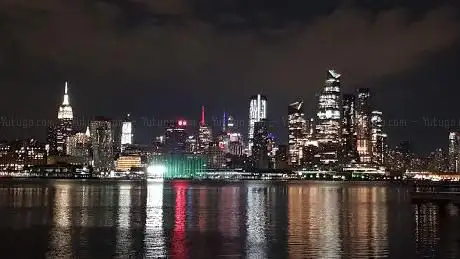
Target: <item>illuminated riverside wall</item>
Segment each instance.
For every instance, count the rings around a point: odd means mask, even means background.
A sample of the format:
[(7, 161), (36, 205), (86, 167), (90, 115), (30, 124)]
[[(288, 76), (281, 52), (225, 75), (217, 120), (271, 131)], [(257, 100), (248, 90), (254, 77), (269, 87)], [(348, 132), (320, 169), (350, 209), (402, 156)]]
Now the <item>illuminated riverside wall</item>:
[(172, 154), (155, 158), (152, 163), (154, 164), (165, 166), (164, 167), (163, 179), (189, 179), (199, 177), (205, 171), (206, 167), (206, 162), (204, 157), (200, 155), (188, 154)]

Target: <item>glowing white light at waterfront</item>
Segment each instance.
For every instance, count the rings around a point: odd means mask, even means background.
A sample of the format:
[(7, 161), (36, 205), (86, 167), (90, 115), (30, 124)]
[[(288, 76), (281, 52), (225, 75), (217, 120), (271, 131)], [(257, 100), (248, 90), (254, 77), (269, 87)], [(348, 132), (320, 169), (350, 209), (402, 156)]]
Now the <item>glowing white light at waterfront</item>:
[(147, 168), (148, 178), (162, 178), (163, 176), (166, 172), (167, 168), (163, 165), (151, 165)]

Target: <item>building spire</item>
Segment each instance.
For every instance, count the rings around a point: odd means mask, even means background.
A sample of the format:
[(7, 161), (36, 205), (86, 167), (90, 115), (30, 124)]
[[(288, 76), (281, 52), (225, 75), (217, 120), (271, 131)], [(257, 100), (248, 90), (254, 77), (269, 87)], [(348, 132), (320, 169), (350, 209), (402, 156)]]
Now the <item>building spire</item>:
[(66, 106), (70, 105), (69, 101), (68, 90), (68, 83), (66, 80), (65, 84), (65, 88), (64, 97), (62, 105), (65, 106)]
[(223, 122), (222, 126), (223, 128), (223, 132), (227, 131), (226, 130), (227, 119), (227, 115), (225, 111), (223, 113)]
[(204, 105), (202, 105), (201, 114), (201, 120), (200, 122), (201, 126), (205, 126), (205, 110)]

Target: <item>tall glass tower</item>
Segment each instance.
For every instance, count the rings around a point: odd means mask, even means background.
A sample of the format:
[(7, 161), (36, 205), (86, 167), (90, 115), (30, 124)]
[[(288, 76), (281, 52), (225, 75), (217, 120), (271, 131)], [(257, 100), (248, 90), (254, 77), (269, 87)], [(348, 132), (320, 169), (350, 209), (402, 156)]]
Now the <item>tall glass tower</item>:
[(342, 124), (341, 117), (342, 117), (341, 112), (342, 107), (340, 88), (340, 79), (341, 75), (334, 70), (328, 70), (327, 77), (324, 87), (319, 97), (319, 102), (318, 106), (316, 130), (316, 137), (319, 147), (320, 162), (322, 165), (335, 166), (339, 161), (339, 152), (341, 141), (341, 128)]
[(359, 159), (360, 163), (370, 163), (372, 159), (372, 146), (371, 123), (371, 118), (370, 95), (370, 91), (367, 87), (358, 89), (358, 94), (356, 110), (357, 142), (357, 150), (359, 155)]
[(356, 100), (355, 95), (351, 94), (343, 94), (343, 108), (342, 141), (342, 151), (343, 163), (346, 164), (354, 163), (358, 162), (358, 157), (356, 145), (357, 144), (356, 135), (356, 110), (355, 106), (356, 104)]
[(386, 141), (387, 137), (386, 133), (384, 132), (383, 123), (383, 116), (382, 112), (378, 111), (372, 111), (371, 120), (371, 128), (372, 150), (372, 162), (377, 165), (384, 165), (387, 151), (387, 145)]
[(108, 173), (112, 170), (114, 165), (113, 150), (113, 134), (112, 123), (110, 119), (102, 117), (97, 117), (92, 121), (90, 123), (90, 130), (91, 144), (93, 159), (93, 165), (94, 169), (97, 173), (104, 174)]
[(69, 101), (68, 88), (68, 83), (66, 81), (65, 85), (63, 101), (59, 108), (58, 113), (58, 123), (56, 127), (55, 133), (56, 135), (55, 139), (56, 143), (56, 150), (58, 155), (64, 155), (67, 149), (66, 146), (67, 139), (72, 133), (73, 115), (73, 111)]
[(133, 129), (133, 123), (132, 123), (130, 114), (127, 114), (127, 115), (122, 124), (121, 141), (121, 151), (123, 152), (126, 147), (133, 144), (133, 136), (134, 138)]
[(206, 124), (205, 117), (205, 110), (204, 106), (202, 106), (201, 113), (201, 117), (200, 124), (198, 130), (198, 153), (204, 154), (209, 148), (212, 141), (212, 131), (210, 127)]
[(289, 141), (289, 164), (295, 166), (299, 166), (303, 158), (303, 148), (305, 144), (307, 136), (307, 132), (306, 121), (304, 117), (303, 105), (303, 101), (296, 101), (298, 102), (291, 103), (288, 107), (288, 119)]
[(249, 118), (248, 143), (248, 155), (252, 155), (252, 150), (254, 139), (254, 126), (256, 122), (260, 122), (262, 120), (267, 119), (267, 98), (264, 96), (260, 94), (250, 97)]

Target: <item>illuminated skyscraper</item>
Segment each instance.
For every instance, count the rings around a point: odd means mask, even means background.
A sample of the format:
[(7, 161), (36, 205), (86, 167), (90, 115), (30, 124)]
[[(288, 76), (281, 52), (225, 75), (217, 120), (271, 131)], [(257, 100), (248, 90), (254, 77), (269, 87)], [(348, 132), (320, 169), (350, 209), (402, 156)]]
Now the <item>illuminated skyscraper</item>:
[(46, 151), (47, 151), (47, 155), (52, 156), (58, 155), (57, 154), (57, 136), (56, 132), (57, 128), (56, 125), (50, 125), (47, 130), (47, 139), (46, 141), (47, 143), (45, 147)]
[(448, 157), (449, 169), (450, 172), (460, 172), (460, 133), (458, 132), (450, 132), (449, 137)]
[(186, 140), (186, 145), (185, 149), (187, 153), (197, 153), (197, 140), (195, 136), (193, 135), (189, 135)]
[(346, 164), (358, 162), (358, 157), (356, 145), (357, 144), (356, 135), (356, 123), (355, 96), (352, 94), (343, 94), (343, 116), (342, 139), (342, 149), (343, 163)]
[(372, 159), (372, 147), (371, 124), (371, 119), (370, 96), (370, 91), (367, 87), (358, 89), (358, 94), (356, 112), (357, 149), (359, 156), (359, 163), (370, 163)]
[(90, 138), (87, 134), (79, 132), (75, 134), (68, 137), (67, 142), (67, 155), (74, 156), (86, 157), (89, 156), (89, 146)]
[(73, 115), (73, 111), (69, 101), (68, 88), (68, 84), (69, 83), (65, 82), (65, 86), (64, 95), (63, 101), (59, 108), (58, 113), (58, 122), (55, 130), (56, 138), (55, 136), (56, 146), (56, 151), (58, 155), (64, 155), (66, 152), (66, 143), (67, 139), (72, 133)]
[(225, 154), (223, 150), (219, 145), (220, 144), (216, 141), (217, 142), (211, 142), (208, 149), (207, 148), (206, 153), (207, 167), (211, 169), (217, 169), (224, 168), (226, 165)]
[(320, 164), (334, 167), (338, 163), (339, 151), (341, 144), (341, 123), (342, 125), (341, 112), (342, 106), (340, 90), (340, 74), (333, 70), (328, 70), (327, 77), (324, 87), (319, 97), (319, 101), (316, 125), (316, 137), (319, 147)]
[(242, 135), (237, 126), (234, 117), (230, 115), (226, 115), (225, 126), (225, 134), (228, 136), (224, 139), (227, 141), (223, 143), (224, 145), (225, 152), (233, 155), (240, 156), (243, 154), (243, 140)]
[(387, 136), (383, 128), (383, 119), (382, 112), (378, 111), (373, 111), (372, 114), (371, 119), (372, 153), (372, 162), (377, 165), (384, 165), (385, 161), (385, 157), (387, 152), (387, 144), (386, 142)]
[(89, 130), (85, 133), (79, 132), (75, 134), (68, 137), (66, 145), (67, 149), (67, 155), (81, 158), (88, 163), (89, 161), (89, 157), (90, 137)]
[(95, 172), (102, 173), (106, 173), (110, 172), (113, 168), (114, 164), (113, 149), (113, 133), (111, 120), (103, 117), (96, 117), (94, 121), (91, 121), (90, 126), (91, 147), (92, 151), (93, 159), (93, 165)]
[(165, 148), (167, 153), (174, 154), (181, 154), (186, 152), (186, 148), (187, 134), (186, 130), (187, 124), (188, 124), (186, 120), (178, 120), (174, 125), (168, 128), (167, 128), (165, 136)]
[(252, 150), (254, 135), (254, 131), (255, 123), (265, 119), (267, 119), (267, 98), (264, 96), (260, 94), (250, 97), (249, 118), (248, 143), (248, 155), (252, 155)]
[(200, 153), (205, 153), (208, 148), (209, 148), (210, 144), (212, 141), (212, 131), (210, 127), (206, 125), (205, 116), (205, 110), (204, 106), (202, 106), (200, 123), (198, 131), (198, 139), (197, 152)]
[(121, 141), (121, 151), (123, 152), (126, 147), (133, 144), (133, 136), (134, 138), (133, 129), (133, 124), (131, 120), (130, 114), (127, 114), (127, 116), (123, 122), (122, 124)]
[(293, 166), (299, 166), (303, 158), (303, 150), (306, 140), (307, 134), (306, 129), (307, 131), (306, 121), (304, 117), (303, 105), (303, 101), (296, 101), (298, 102), (291, 103), (288, 107), (288, 119), (289, 141), (289, 164)]

